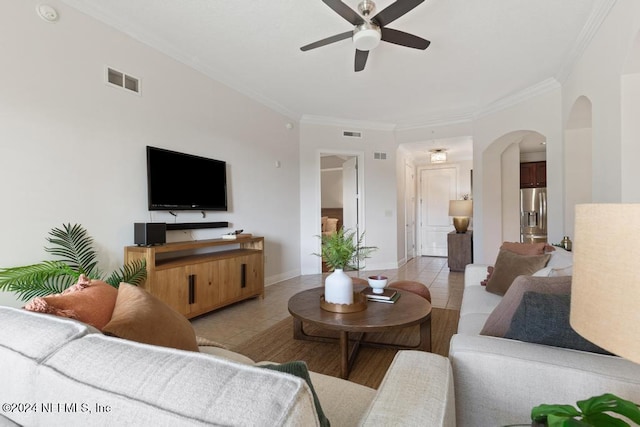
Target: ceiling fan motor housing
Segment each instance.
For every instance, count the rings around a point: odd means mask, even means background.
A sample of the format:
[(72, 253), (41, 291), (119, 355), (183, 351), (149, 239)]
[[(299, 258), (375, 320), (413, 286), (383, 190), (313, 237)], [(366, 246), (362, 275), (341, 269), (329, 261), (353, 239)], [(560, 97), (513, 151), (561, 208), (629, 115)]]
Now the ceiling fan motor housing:
[(357, 50), (368, 51), (377, 47), (381, 39), (381, 31), (379, 26), (370, 22), (366, 22), (355, 27), (353, 33), (353, 42)]
[(369, 0), (364, 0), (358, 4), (358, 9), (363, 16), (367, 17), (371, 15), (375, 10), (376, 5), (373, 1)]

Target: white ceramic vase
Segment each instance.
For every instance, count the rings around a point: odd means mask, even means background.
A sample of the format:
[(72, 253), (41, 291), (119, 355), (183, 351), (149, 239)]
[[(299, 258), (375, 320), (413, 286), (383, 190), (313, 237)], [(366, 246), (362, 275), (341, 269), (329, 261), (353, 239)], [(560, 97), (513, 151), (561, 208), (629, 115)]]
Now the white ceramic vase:
[(343, 269), (334, 269), (336, 270), (325, 278), (325, 301), (334, 304), (353, 304), (353, 283), (351, 277), (344, 273)]

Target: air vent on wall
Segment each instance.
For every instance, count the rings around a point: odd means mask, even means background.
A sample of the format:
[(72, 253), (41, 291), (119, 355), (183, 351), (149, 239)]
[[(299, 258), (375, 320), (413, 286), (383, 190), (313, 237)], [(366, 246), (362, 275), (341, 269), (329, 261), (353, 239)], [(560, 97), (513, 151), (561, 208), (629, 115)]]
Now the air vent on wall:
[(386, 160), (387, 158), (387, 153), (385, 152), (374, 152), (374, 159), (379, 160)]
[(140, 93), (140, 83), (138, 78), (129, 75), (109, 67), (107, 67), (106, 72), (106, 78), (108, 83), (119, 87), (135, 93)]
[(343, 136), (346, 137), (362, 138), (362, 133), (358, 131), (345, 131), (347, 130), (343, 131)]

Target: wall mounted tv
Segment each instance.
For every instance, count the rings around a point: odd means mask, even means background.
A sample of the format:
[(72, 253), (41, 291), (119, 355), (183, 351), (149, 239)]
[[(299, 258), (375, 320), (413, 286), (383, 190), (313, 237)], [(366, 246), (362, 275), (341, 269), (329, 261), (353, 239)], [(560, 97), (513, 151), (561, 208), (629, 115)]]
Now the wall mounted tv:
[(147, 160), (148, 210), (198, 210), (227, 211), (226, 172), (226, 163), (222, 161), (149, 146), (146, 146)]

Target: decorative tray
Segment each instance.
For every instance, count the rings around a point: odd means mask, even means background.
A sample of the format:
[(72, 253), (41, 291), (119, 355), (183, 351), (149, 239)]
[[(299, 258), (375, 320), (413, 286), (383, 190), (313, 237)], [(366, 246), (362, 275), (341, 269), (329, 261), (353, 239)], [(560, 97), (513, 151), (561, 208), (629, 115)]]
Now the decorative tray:
[(326, 302), (323, 295), (321, 295), (320, 300), (320, 305), (322, 309), (327, 311), (339, 313), (350, 313), (362, 311), (367, 308), (367, 297), (363, 294), (359, 292), (353, 292), (353, 296), (354, 304), (337, 304)]

